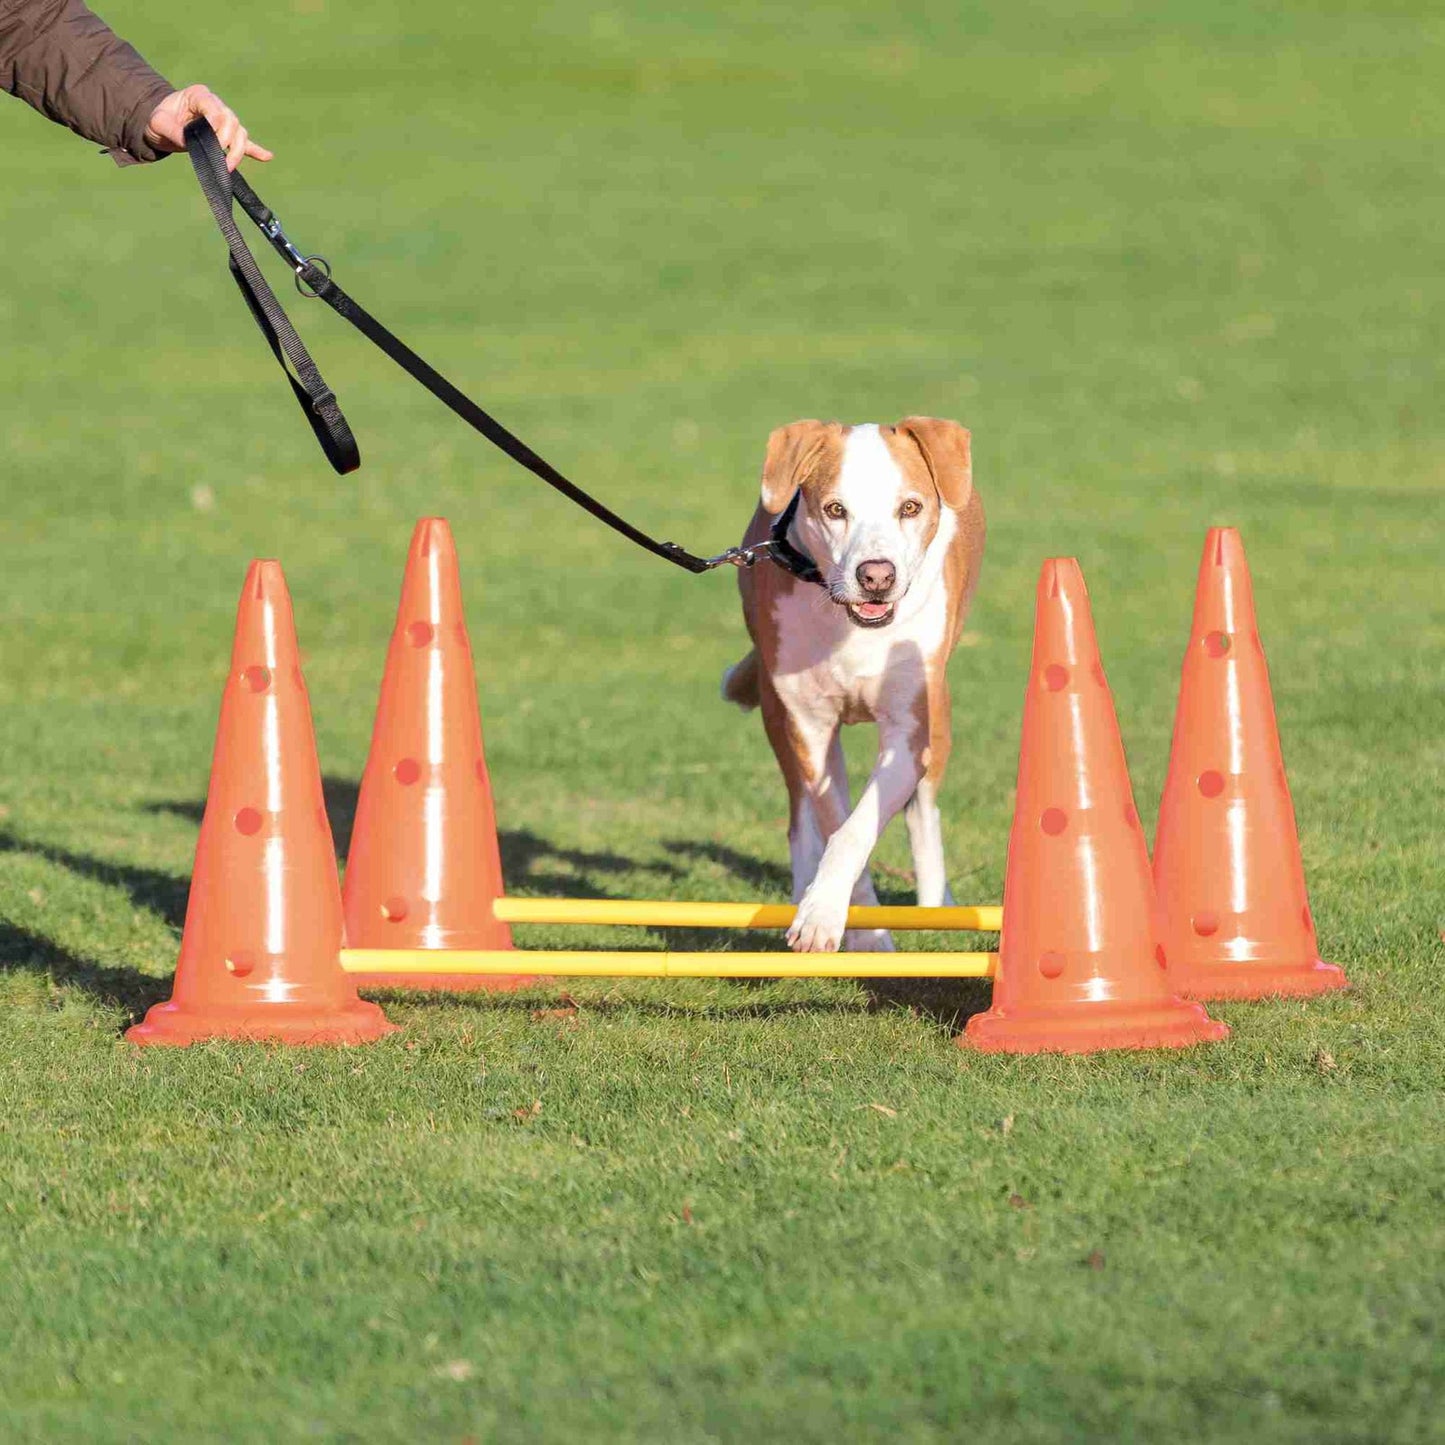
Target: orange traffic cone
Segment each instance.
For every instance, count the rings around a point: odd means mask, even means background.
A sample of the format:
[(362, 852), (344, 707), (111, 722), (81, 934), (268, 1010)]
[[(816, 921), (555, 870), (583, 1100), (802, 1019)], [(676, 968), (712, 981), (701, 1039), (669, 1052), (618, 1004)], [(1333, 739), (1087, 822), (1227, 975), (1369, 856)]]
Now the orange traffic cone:
[(1009, 843), (999, 968), (991, 1010), (970, 1019), (960, 1045), (986, 1051), (1024, 1052), (1179, 1046), (1226, 1037), (1228, 1026), (1209, 1019), (1202, 1006), (1179, 999), (1158, 933), (1148, 856), (1132, 793), (1113, 703), (1099, 656), (1084, 579), (1075, 559), (1051, 559), (1043, 567), (1037, 594), (1034, 651), (1024, 709), (1015, 812)]
[(376, 1005), (361, 1001), (339, 962), (343, 922), (334, 848), (324, 803), (307, 693), (300, 667), (289, 594), (279, 562), (254, 561), (248, 571), (238, 610), (231, 669), (223, 694), (211, 778), (197, 849), (184, 931), (171, 1000), (156, 1006), (125, 1036), (134, 1043), (184, 1045), (206, 1038), (273, 1040), (293, 1044), (362, 1043), (394, 1030)]
[(1251, 579), (1238, 531), (1216, 527), (1208, 532), (1200, 569), (1190, 641), (1185, 657), (1170, 760), (1155, 837), (1154, 877), (1164, 915), (1166, 948), (1179, 970), (1180, 987), (1189, 997), (1247, 999), (1271, 995), (1308, 995), (1348, 986), (1342, 968), (1321, 961), (1307, 895), (1293, 807), (1281, 753), (1267, 665), (1255, 620)]
[(448, 523), (439, 517), (418, 521), (410, 544), (396, 624), (389, 649), (369, 756), (362, 780), (343, 889), (346, 940), (355, 949), (438, 949), (436, 973), (370, 973), (353, 975), (362, 986), (498, 990), (527, 986), (535, 980), (517, 975), (482, 976), (447, 973), (444, 949), (510, 949), (510, 929), (493, 916), (492, 904), (503, 888), (491, 786), (484, 758), (473, 657), (465, 625), (456, 552)]

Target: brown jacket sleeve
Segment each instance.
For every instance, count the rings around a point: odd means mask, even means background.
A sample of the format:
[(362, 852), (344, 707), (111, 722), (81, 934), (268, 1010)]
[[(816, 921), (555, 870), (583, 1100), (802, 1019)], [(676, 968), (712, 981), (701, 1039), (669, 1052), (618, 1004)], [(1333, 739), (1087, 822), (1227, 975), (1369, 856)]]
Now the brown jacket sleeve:
[(156, 160), (163, 154), (147, 144), (143, 133), (156, 104), (175, 89), (79, 0), (0, 0), (0, 87), (30, 104), (47, 117), (104, 146), (121, 165)]

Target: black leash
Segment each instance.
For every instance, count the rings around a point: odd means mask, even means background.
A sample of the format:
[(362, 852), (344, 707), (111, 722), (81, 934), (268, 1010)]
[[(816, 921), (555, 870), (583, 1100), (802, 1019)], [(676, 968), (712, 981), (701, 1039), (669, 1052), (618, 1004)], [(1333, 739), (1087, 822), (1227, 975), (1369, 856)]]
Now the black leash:
[(765, 556), (804, 581), (826, 585), (813, 561), (789, 542), (786, 535), (799, 506), (800, 491), (774, 522), (768, 540), (703, 558), (672, 542), (659, 541), (631, 524), (574, 483), (445, 378), (350, 297), (332, 278), (330, 265), (323, 256), (305, 255), (289, 240), (279, 221), (240, 174), (227, 171), (225, 154), (207, 120), (197, 118), (185, 130), (188, 152), (203, 193), (229, 249), (229, 269), (331, 466), (342, 475), (361, 466), (357, 442), (331, 391), (264, 277), (235, 222), (232, 203), (238, 203), (293, 272), (300, 294), (324, 301), (451, 410), (520, 465), (636, 545), (697, 575), (726, 564), (749, 568)]

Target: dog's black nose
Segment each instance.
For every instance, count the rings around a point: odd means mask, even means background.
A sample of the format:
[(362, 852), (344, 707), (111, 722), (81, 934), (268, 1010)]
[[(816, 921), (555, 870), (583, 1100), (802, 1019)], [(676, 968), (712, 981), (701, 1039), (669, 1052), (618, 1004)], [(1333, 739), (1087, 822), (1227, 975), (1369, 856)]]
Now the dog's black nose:
[(886, 560), (875, 559), (862, 562), (857, 566), (855, 574), (860, 585), (868, 592), (881, 594), (889, 591), (894, 585), (896, 578), (896, 570), (893, 564)]

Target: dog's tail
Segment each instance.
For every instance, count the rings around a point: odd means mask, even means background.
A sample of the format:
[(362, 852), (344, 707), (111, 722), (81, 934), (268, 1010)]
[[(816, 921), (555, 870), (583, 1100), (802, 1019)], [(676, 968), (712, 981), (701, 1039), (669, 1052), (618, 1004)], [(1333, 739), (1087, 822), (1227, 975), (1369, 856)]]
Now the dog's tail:
[(760, 660), (757, 652), (754, 648), (744, 658), (724, 672), (721, 684), (721, 694), (724, 700), (735, 704), (744, 711), (751, 711), (760, 704)]

